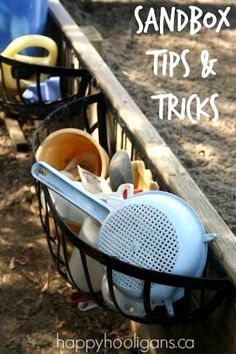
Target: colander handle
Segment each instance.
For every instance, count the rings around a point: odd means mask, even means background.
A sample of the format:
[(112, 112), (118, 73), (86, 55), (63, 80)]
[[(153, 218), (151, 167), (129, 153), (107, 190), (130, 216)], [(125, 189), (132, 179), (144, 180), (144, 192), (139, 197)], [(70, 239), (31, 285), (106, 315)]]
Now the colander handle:
[(33, 177), (64, 198), (75, 206), (82, 210), (97, 221), (102, 224), (105, 219), (112, 210), (106, 203), (97, 198), (92, 194), (84, 190), (80, 185), (73, 182), (68, 178), (45, 162), (36, 162), (32, 167), (31, 172)]

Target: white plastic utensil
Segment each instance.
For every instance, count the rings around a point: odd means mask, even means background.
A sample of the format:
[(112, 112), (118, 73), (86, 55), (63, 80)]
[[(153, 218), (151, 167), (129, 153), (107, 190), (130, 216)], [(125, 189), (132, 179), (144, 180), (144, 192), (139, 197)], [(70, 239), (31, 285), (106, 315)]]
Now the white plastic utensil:
[(55, 192), (92, 217), (101, 224), (106, 218), (112, 210), (110, 206), (104, 202), (97, 198), (92, 194), (87, 191), (82, 187), (78, 184), (73, 183), (71, 180), (45, 162), (36, 162), (32, 167), (31, 171), (34, 178), (38, 180), (47, 186), (47, 187)]
[(120, 186), (117, 192), (111, 193), (102, 193), (97, 195), (97, 196), (85, 190), (85, 188), (78, 182), (71, 181), (67, 176), (60, 172), (55, 169), (45, 162), (36, 162), (32, 167), (31, 171), (33, 176), (38, 180), (44, 184), (50, 189), (86, 213), (97, 221), (102, 224), (108, 215), (116, 209), (113, 203), (104, 203), (101, 199), (109, 200), (116, 199), (121, 202), (124, 200), (122, 196), (125, 190), (127, 193), (127, 197), (130, 197), (134, 192), (133, 185), (128, 183)]
[(88, 301), (79, 302), (77, 306), (78, 310), (82, 312), (83, 312), (96, 308), (98, 305), (92, 301), (90, 300), (86, 300)]

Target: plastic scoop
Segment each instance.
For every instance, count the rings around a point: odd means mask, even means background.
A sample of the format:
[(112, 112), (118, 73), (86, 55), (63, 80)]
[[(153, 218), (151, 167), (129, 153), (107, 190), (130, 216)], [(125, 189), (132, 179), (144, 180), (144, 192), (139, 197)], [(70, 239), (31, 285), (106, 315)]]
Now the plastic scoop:
[(31, 171), (33, 176), (52, 190), (86, 213), (100, 223), (102, 223), (112, 210), (109, 205), (99, 199), (92, 194), (86, 191), (78, 184), (73, 183), (71, 180), (46, 163), (44, 162), (36, 162), (32, 167)]

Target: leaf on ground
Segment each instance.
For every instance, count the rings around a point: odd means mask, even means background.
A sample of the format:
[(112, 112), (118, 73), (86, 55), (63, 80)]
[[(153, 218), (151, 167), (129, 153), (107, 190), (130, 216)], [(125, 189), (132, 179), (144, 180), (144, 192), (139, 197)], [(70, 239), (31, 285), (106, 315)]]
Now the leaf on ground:
[(12, 257), (9, 265), (9, 269), (11, 270), (15, 269), (15, 257)]
[(49, 289), (50, 279), (51, 274), (52, 270), (52, 269), (49, 265), (48, 269), (48, 273), (47, 271), (45, 278), (46, 278), (46, 281), (44, 285), (41, 290), (42, 294), (43, 293)]

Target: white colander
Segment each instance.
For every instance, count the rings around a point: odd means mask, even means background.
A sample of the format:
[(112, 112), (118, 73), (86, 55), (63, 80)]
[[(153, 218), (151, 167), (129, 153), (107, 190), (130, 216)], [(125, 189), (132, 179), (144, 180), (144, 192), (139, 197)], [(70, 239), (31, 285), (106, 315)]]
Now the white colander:
[[(183, 200), (170, 193), (157, 191), (159, 192), (148, 192), (129, 198), (123, 206), (108, 216), (99, 233), (98, 247), (103, 252), (118, 258), (123, 261), (140, 267), (163, 272), (194, 276), (199, 276), (202, 272), (205, 264), (207, 252), (207, 246), (206, 242), (209, 238), (204, 233), (203, 226), (191, 207), (186, 204)], [(128, 294), (137, 297), (142, 296), (143, 282), (120, 273), (114, 272), (114, 281), (117, 286)], [(160, 298), (162, 286), (156, 285), (153, 289), (153, 293)]]
[[(103, 202), (90, 193), (81, 189), (79, 185), (75, 186), (69, 179), (45, 163), (36, 163), (32, 169), (32, 174), (43, 183), (97, 220), (101, 225), (98, 236), (98, 248), (103, 252), (125, 262), (139, 267), (161, 272), (177, 274), (185, 276), (201, 276), (205, 265), (207, 254), (207, 241), (214, 239), (217, 235), (211, 234), (206, 235), (202, 224), (192, 208), (180, 198), (167, 192), (154, 191), (137, 194), (113, 206)], [(172, 303), (184, 295), (184, 290), (169, 286), (157, 284), (152, 284), (151, 293), (151, 300), (157, 304), (165, 304), (169, 314), (173, 314)], [(128, 296), (138, 299), (142, 297), (144, 285), (142, 281), (119, 272), (113, 272), (114, 285)]]

